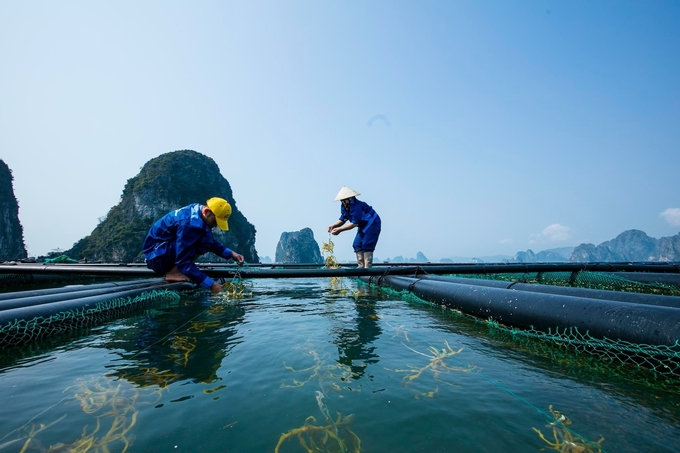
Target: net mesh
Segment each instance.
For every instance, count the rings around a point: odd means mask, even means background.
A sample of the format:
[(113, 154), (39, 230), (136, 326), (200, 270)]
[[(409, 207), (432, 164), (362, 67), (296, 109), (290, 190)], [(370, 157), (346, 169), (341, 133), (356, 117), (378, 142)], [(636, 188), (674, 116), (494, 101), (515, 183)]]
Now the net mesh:
[(538, 340), (543, 343), (559, 348), (565, 348), (577, 353), (586, 354), (599, 357), (612, 368), (623, 372), (628, 370), (632, 367), (645, 371), (651, 377), (676, 384), (680, 383), (680, 344), (677, 340), (673, 346), (640, 344), (619, 340), (594, 338), (587, 333), (581, 332), (575, 327), (551, 330), (544, 332), (533, 329), (524, 330), (503, 326), (490, 319), (486, 321), (490, 329), (496, 331), (496, 335), (505, 335), (507, 339), (528, 345)]
[(62, 312), (46, 317), (39, 316), (31, 319), (16, 320), (0, 327), (0, 347), (22, 344), (85, 327), (96, 325), (110, 319), (124, 316), (151, 303), (162, 301), (178, 301), (180, 296), (177, 292), (169, 290), (153, 290), (144, 292), (136, 296), (115, 298), (99, 302), (92, 308), (84, 309), (74, 309)]
[(525, 283), (536, 283), (548, 285), (628, 292), (665, 295), (680, 296), (680, 287), (671, 284), (638, 282), (615, 275), (600, 272), (580, 271), (573, 272), (541, 272), (525, 273), (454, 275), (457, 277)]
[[(561, 329), (550, 329), (546, 332), (533, 329), (526, 330), (502, 325), (492, 319), (479, 319), (454, 309), (421, 299), (409, 291), (399, 291), (386, 287), (381, 287), (382, 291), (407, 301), (425, 304), (446, 309), (448, 312), (485, 326), (484, 333), (495, 340), (539, 356), (545, 357), (556, 363), (575, 368), (582, 372), (587, 370), (614, 374), (620, 378), (667, 391), (680, 392), (680, 342), (676, 341), (673, 346), (638, 344), (620, 340), (596, 338), (573, 327)], [(596, 275), (592, 278), (581, 279), (589, 284), (605, 284), (610, 286), (614, 283), (619, 284), (619, 276), (611, 280)], [(554, 274), (565, 274), (560, 281), (564, 283), (564, 277), (572, 273), (550, 273)], [(522, 274), (523, 281), (530, 282), (526, 274)], [(549, 280), (556, 281), (559, 276), (551, 275)], [(629, 287), (628, 283), (624, 282), (618, 287)], [(498, 279), (505, 280), (508, 275), (502, 275)], [(538, 281), (537, 276), (533, 274), (534, 282)], [(646, 288), (650, 284), (640, 284)]]

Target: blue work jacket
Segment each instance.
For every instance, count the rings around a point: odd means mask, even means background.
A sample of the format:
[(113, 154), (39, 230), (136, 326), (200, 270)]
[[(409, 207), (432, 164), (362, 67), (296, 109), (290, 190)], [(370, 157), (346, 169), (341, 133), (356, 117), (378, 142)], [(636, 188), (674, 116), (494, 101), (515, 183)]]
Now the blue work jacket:
[(195, 259), (204, 254), (210, 252), (224, 258), (231, 258), (232, 251), (214, 239), (211, 229), (200, 216), (202, 205), (198, 204), (192, 204), (167, 214), (154, 223), (146, 237), (142, 250), (146, 259), (150, 260), (164, 254), (175, 252), (175, 264), (180, 272), (190, 278), (193, 282), (205, 287), (211, 287), (214, 281), (200, 270), (194, 263)]
[(343, 221), (348, 221), (356, 225), (363, 233), (371, 226), (378, 216), (377, 212), (368, 204), (355, 198), (350, 200), (350, 206), (349, 210), (345, 209), (344, 205), (341, 203), (341, 214), (339, 219)]

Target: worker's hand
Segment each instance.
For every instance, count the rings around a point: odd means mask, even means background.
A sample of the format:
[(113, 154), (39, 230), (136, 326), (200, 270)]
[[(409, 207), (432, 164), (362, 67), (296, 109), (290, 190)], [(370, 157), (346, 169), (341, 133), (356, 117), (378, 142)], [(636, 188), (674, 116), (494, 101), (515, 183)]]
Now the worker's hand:
[(328, 227), (328, 231), (329, 233), (335, 228), (333, 227), (335, 226), (331, 225), (329, 226)]
[(210, 288), (213, 293), (219, 293), (223, 291), (223, 289), (221, 285), (216, 281), (215, 281)]
[(341, 230), (337, 228), (333, 228), (330, 232), (332, 234), (337, 236), (341, 231)]
[(238, 263), (240, 265), (242, 265), (244, 261), (244, 257), (241, 255), (233, 251), (232, 251), (231, 255), (232, 259)]

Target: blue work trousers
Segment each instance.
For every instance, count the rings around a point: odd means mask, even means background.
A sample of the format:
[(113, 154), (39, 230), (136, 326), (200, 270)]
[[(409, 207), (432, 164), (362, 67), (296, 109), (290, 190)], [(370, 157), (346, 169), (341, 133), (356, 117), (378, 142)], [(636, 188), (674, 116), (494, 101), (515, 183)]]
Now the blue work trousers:
[(372, 252), (375, 250), (381, 230), (381, 222), (379, 218), (376, 218), (366, 230), (358, 229), (357, 233), (353, 242), (353, 246), (354, 252)]

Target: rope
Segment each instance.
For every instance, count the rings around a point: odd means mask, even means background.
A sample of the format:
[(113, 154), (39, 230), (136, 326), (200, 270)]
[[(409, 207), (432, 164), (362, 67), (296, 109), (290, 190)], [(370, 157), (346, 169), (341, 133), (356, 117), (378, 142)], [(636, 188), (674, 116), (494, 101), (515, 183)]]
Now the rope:
[(390, 268), (387, 268), (383, 273), (383, 274), (379, 276), (377, 281), (377, 285), (382, 286), (382, 283), (383, 279), (389, 275), (391, 275), (391, 271)]

